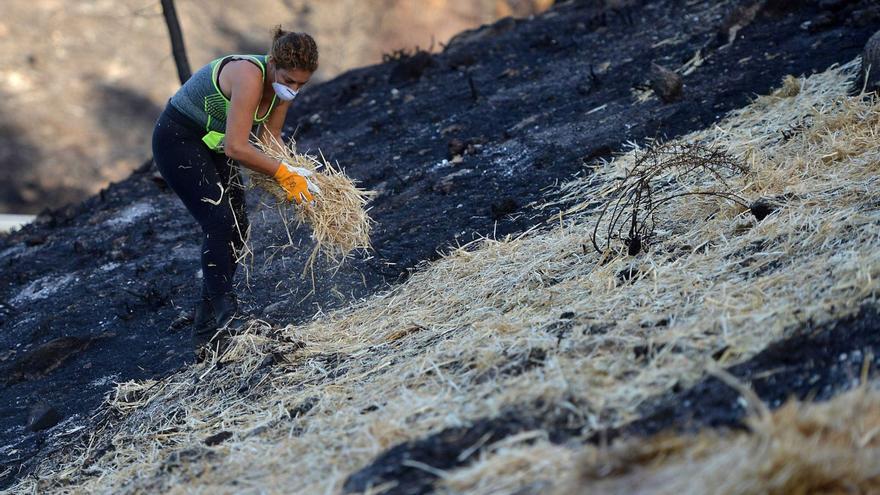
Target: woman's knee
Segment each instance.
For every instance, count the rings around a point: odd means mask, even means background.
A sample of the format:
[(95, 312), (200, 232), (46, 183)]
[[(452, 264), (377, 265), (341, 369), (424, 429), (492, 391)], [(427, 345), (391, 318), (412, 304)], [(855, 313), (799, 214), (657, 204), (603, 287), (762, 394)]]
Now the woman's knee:
[(250, 225), (246, 213), (240, 212), (233, 213), (228, 207), (225, 211), (214, 211), (201, 220), (200, 224), (204, 233), (211, 235), (212, 238), (220, 238), (234, 243), (237, 249), (245, 243)]
[(218, 208), (210, 210), (208, 214), (202, 216), (199, 220), (201, 226), (204, 233), (216, 238), (220, 238), (229, 240), (233, 239), (236, 228), (236, 223), (235, 216), (228, 206), (222, 209), (218, 204)]

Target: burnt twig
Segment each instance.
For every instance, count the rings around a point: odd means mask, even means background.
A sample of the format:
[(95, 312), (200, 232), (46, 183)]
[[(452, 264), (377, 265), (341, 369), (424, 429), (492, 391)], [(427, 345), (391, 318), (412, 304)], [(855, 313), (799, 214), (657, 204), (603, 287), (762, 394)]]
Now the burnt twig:
[[(628, 254), (635, 255), (648, 246), (653, 236), (658, 208), (677, 198), (694, 195), (719, 197), (748, 208), (748, 202), (733, 192), (727, 183), (729, 176), (748, 172), (748, 168), (720, 149), (693, 144), (659, 144), (650, 147), (636, 158), (635, 164), (622, 181), (611, 193), (611, 198), (601, 210), (592, 234), (593, 247), (600, 253), (611, 248), (612, 239), (620, 239), (627, 248)], [(669, 187), (677, 183), (696, 182), (707, 177), (713, 179), (712, 186), (685, 191)], [(604, 241), (599, 242), (600, 228), (605, 224)]]

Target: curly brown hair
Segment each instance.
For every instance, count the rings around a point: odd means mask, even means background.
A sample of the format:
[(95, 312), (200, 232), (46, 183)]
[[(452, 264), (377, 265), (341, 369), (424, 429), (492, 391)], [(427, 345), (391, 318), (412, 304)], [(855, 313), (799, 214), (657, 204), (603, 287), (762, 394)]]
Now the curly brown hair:
[(318, 67), (318, 51), (316, 43), (310, 34), (284, 31), (280, 25), (274, 28), (272, 33), (273, 39), (270, 55), (280, 69), (302, 69), (314, 73)]

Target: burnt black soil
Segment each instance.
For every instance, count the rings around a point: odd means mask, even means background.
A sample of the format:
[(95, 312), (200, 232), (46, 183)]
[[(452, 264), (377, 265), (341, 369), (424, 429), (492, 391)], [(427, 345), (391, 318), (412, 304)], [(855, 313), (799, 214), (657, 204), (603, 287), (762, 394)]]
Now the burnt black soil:
[[(789, 399), (825, 401), (844, 391), (860, 384), (863, 366), (869, 367), (869, 377), (878, 377), (876, 358), (880, 352), (880, 307), (874, 303), (865, 306), (856, 314), (829, 324), (816, 327), (808, 323), (798, 330), (796, 336), (773, 344), (747, 362), (728, 368), (728, 372), (750, 387), (770, 408), (777, 408)], [(689, 432), (708, 427), (742, 428), (746, 410), (738, 392), (714, 377), (708, 377), (687, 390), (672, 390), (670, 395), (651, 400), (642, 405), (642, 418), (614, 432), (606, 432), (601, 435), (606, 441), (621, 435), (649, 435), (668, 429)]]
[[(745, 428), (743, 421), (746, 411), (738, 393), (714, 377), (707, 377), (686, 390), (674, 390), (644, 402), (642, 419), (616, 429), (585, 433), (586, 421), (569, 406), (549, 404), (526, 404), (506, 411), (495, 417), (478, 419), (468, 426), (443, 430), (428, 437), (392, 447), (346, 480), (345, 491), (360, 492), (390, 481), (398, 483), (395, 487), (382, 493), (406, 495), (432, 493), (437, 478), (421, 467), (425, 465), (442, 470), (463, 467), (479, 457), (480, 448), (521, 432), (544, 429), (550, 442), (586, 442), (604, 444), (620, 437), (647, 436), (664, 430), (693, 431), (706, 427)], [(865, 305), (856, 315), (817, 327), (808, 323), (793, 331), (795, 336), (776, 343), (747, 361), (726, 370), (749, 387), (771, 408), (777, 408), (789, 399), (824, 401), (859, 384), (867, 356), (880, 356), (880, 305)], [(880, 376), (877, 366), (868, 364), (870, 380)], [(540, 486), (525, 487), (523, 493), (540, 493)], [(572, 397), (565, 402), (578, 405), (578, 398)]]
[[(318, 150), (345, 166), (347, 173), (380, 194), (372, 203), (375, 254), (355, 260), (332, 276), (319, 266), (315, 287), (299, 276), (311, 248), (306, 231), (292, 232), (295, 248), (276, 248), (289, 242), (276, 212), (263, 206), (255, 193), (248, 195), (255, 256), (249, 269), (240, 271), (239, 292), (245, 309), (275, 323), (293, 323), (368, 296), (404, 280), (420, 262), (436, 259), (442, 251), (480, 236), (503, 236), (536, 225), (553, 212), (536, 213), (528, 204), (542, 199), (546, 188), (577, 173), (589, 173), (591, 162), (610, 156), (630, 140), (674, 136), (703, 127), (777, 85), (784, 75), (811, 73), (854, 58), (879, 22), (871, 1), (769, 2), (751, 21), (733, 13), (749, 2), (689, 2), (666, 0), (616, 11), (603, 11), (590, 2), (565, 2), (533, 20), (508, 19), (458, 36), (439, 54), (419, 54), (352, 71), (303, 93), (289, 114), (285, 132), (296, 135), (301, 150)], [(0, 488), (33, 469), (37, 460), (90, 428), (88, 420), (115, 382), (166, 376), (190, 362), (189, 328), (169, 329), (170, 322), (183, 310), (191, 310), (197, 295), (199, 231), (177, 197), (163, 186), (148, 162), (140, 171), (80, 204), (41, 214), (35, 223), (0, 239), (0, 365), (4, 377), (0, 407)], [(675, 69), (693, 58), (699, 49), (705, 62), (684, 78), (682, 98), (667, 104), (656, 98), (637, 104), (630, 90), (646, 84), (651, 61)], [(34, 432), (27, 429), (29, 410), (47, 404), (57, 412), (57, 425)], [(743, 24), (734, 43), (726, 46), (729, 26)]]

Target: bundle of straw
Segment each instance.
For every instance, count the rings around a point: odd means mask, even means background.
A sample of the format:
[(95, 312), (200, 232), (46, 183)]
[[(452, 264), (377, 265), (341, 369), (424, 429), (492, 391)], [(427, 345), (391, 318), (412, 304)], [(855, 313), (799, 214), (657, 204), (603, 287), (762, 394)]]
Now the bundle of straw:
[[(255, 145), (267, 155), (296, 167), (302, 167), (315, 173), (310, 179), (320, 188), (321, 194), (316, 194), (314, 203), (304, 203), (296, 207), (297, 226), (306, 223), (311, 227), (316, 244), (309, 258), (303, 273), (312, 268), (319, 252), (339, 266), (357, 249), (371, 249), (370, 234), (374, 221), (368, 216), (365, 205), (375, 192), (359, 189), (340, 167), (331, 165), (321, 153), (320, 159), (311, 155), (297, 153), (296, 144), (292, 139), (288, 144), (279, 143), (273, 136), (269, 135), (268, 142), (254, 138)], [(288, 202), (286, 192), (272, 177), (259, 173), (250, 173), (251, 183), (276, 199), (278, 208), (293, 204)]]

